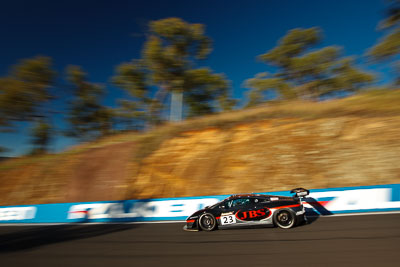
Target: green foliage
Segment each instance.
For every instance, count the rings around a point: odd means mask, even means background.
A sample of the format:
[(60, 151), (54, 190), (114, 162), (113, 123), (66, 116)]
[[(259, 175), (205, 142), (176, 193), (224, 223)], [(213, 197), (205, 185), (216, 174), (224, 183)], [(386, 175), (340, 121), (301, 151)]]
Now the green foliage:
[(70, 104), (68, 120), (70, 127), (66, 133), (69, 136), (84, 139), (89, 139), (108, 134), (111, 130), (113, 113), (109, 108), (102, 106), (100, 102), (104, 92), (103, 86), (87, 82), (87, 75), (79, 66), (69, 66), (67, 69), (67, 79), (72, 84), (74, 97)]
[[(380, 61), (387, 60), (394, 58), (400, 53), (400, 0), (391, 0), (387, 13), (387, 17), (382, 21), (380, 22), (379, 29), (387, 31), (387, 34), (374, 46), (368, 51), (368, 55), (371, 60), (376, 62)], [(400, 84), (400, 77), (399, 73), (398, 68), (394, 68), (397, 74), (397, 84)], [(398, 65), (397, 61), (394, 65)]]
[(150, 91), (149, 84), (147, 77), (147, 71), (142, 61), (132, 61), (134, 62), (120, 64), (116, 69), (116, 73), (112, 80), (115, 85), (125, 90), (128, 94), (131, 100), (125, 99), (121, 99), (118, 101), (119, 107), (114, 110), (115, 117), (117, 118), (118, 123), (123, 125), (124, 129), (129, 130), (138, 129), (144, 126), (147, 121), (151, 121), (151, 116), (145, 111), (148, 111), (152, 102), (151, 98), (148, 96)]
[(248, 94), (249, 99), (248, 106), (254, 106), (264, 102), (264, 92), (268, 90), (275, 90), (281, 99), (291, 99), (298, 98), (318, 100), (321, 95), (337, 91), (355, 91), (374, 80), (374, 76), (355, 67), (353, 58), (340, 58), (340, 48), (335, 46), (330, 46), (306, 52), (322, 40), (321, 31), (318, 27), (309, 29), (294, 29), (290, 31), (278, 42), (277, 46), (266, 53), (258, 57), (262, 62), (276, 67), (278, 71), (274, 74), (261, 73), (252, 78), (245, 81), (245, 86), (252, 89)]
[(124, 130), (137, 130), (141, 129), (145, 125), (141, 122), (145, 121), (147, 114), (145, 110), (140, 110), (138, 107), (138, 102), (124, 99), (120, 99), (118, 102), (119, 106), (114, 110), (114, 117), (117, 121), (117, 124), (120, 124)]
[[(39, 118), (43, 119), (49, 115), (44, 109), (44, 104), (55, 97), (51, 94), (50, 90), (54, 82), (55, 73), (51, 68), (51, 59), (47, 57), (42, 57), (38, 56), (33, 58), (21, 60), (18, 64), (12, 67), (8, 76), (0, 78), (0, 127), (1, 131), (15, 131), (13, 122), (18, 121), (30, 122)], [(35, 147), (39, 141), (37, 134), (39, 133), (35, 130), (32, 134), (33, 140)], [(37, 148), (42, 152), (46, 151), (48, 143), (40, 139), (44, 142)], [(50, 139), (50, 129), (46, 137)]]
[(10, 72), (9, 76), (0, 78), (0, 125), (5, 126), (16, 120), (23, 121), (28, 121), (37, 116), (43, 116), (39, 109), (42, 104), (52, 99), (52, 95), (50, 93), (50, 87), (52, 86), (55, 75), (55, 73), (51, 68), (51, 59), (46, 57), (34, 57), (36, 58), (22, 60), (19, 64), (15, 65)]
[[(204, 27), (200, 24), (189, 24), (177, 18), (170, 18), (151, 23), (150, 28), (153, 35), (153, 42), (157, 44), (155, 50), (146, 49), (144, 55), (153, 72), (153, 80), (160, 83), (166, 90), (186, 93), (184, 99), (188, 102), (189, 108), (189, 116), (201, 115), (210, 113), (214, 110), (209, 103), (219, 96), (221, 91), (227, 91), (227, 82), (222, 75), (214, 74), (208, 69), (194, 69), (193, 66), (196, 59), (204, 59), (211, 51), (211, 41), (208, 37), (204, 35)], [(157, 51), (157, 56), (154, 57), (153, 51)]]
[(115, 85), (120, 87), (127, 91), (131, 96), (140, 99), (146, 100), (147, 98), (148, 90), (146, 78), (146, 71), (141, 61), (135, 61), (131, 63), (124, 63), (119, 65), (116, 70), (116, 74), (113, 78), (113, 82)]
[(327, 80), (328, 89), (327, 92), (329, 92), (329, 89), (334, 90), (343, 90), (343, 89), (354, 92), (359, 90), (364, 86), (373, 82), (376, 77), (372, 74), (362, 71), (354, 66), (355, 65), (354, 58), (350, 57), (342, 59), (338, 61), (336, 65), (333, 69), (333, 77)]
[(204, 34), (204, 27), (200, 24), (190, 24), (178, 18), (169, 18), (151, 22), (149, 26), (150, 30), (150, 34), (144, 46), (143, 53), (143, 58), (147, 67), (149, 68), (151, 75), (151, 80), (158, 85), (164, 90), (171, 91), (184, 91), (183, 87), (184, 83), (185, 71), (191, 68), (191, 63), (197, 59), (203, 59), (211, 52), (211, 41)]
[(150, 22), (150, 33), (152, 34), (152, 38), (159, 40), (167, 44), (160, 49), (165, 53), (161, 53), (167, 58), (172, 57), (177, 57), (181, 60), (188, 56), (193, 56), (199, 59), (204, 59), (211, 51), (211, 41), (208, 37), (204, 35), (204, 26), (201, 24), (190, 24), (179, 18), (168, 18)]
[(321, 39), (321, 33), (319, 28), (314, 27), (309, 29), (295, 29), (291, 30), (279, 41), (277, 46), (266, 53), (259, 56), (259, 59), (262, 61), (281, 68), (289, 68), (291, 64), (292, 58), (301, 54), (308, 48), (318, 43)]
[[(197, 60), (206, 58), (211, 51), (211, 41), (204, 33), (204, 26), (200, 24), (190, 24), (178, 18), (168, 18), (150, 23), (150, 36), (145, 45), (143, 56), (144, 60), (150, 71), (152, 80), (154, 84), (158, 85), (161, 91), (174, 92), (183, 93), (185, 102), (189, 107), (188, 116), (197, 116), (212, 113), (218, 109), (217, 106), (221, 109), (231, 109), (235, 105), (235, 101), (229, 98), (229, 83), (223, 74), (213, 74), (211, 70), (207, 68), (200, 68), (196, 69), (194, 66)], [(158, 100), (162, 103), (162, 98)], [(166, 94), (161, 92), (160, 95)]]
[(380, 22), (379, 27), (379, 28), (384, 30), (387, 29), (398, 27), (400, 23), (400, 1), (398, 0), (389, 0), (386, 2), (389, 2), (389, 7), (387, 11), (387, 16), (384, 20)]
[(34, 154), (42, 154), (46, 152), (52, 135), (52, 127), (49, 123), (42, 119), (41, 119), (37, 121), (32, 129), (31, 135), (32, 137), (32, 143), (34, 147), (31, 153)]
[(398, 29), (389, 34), (380, 40), (378, 44), (377, 44), (369, 51), (369, 55), (373, 60), (378, 61), (385, 60), (390, 58), (400, 53), (400, 29)]
[(249, 101), (247, 107), (255, 106), (260, 104), (264, 102), (263, 93), (268, 90), (273, 89), (277, 90), (280, 96), (284, 99), (292, 99), (297, 98), (297, 93), (291, 88), (293, 87), (282, 78), (273, 77), (267, 72), (257, 74), (255, 78), (247, 79), (244, 85), (249, 88), (254, 88), (248, 93)]
[(231, 110), (235, 104), (235, 101), (229, 98), (229, 90), (230, 86), (224, 75), (220, 74), (213, 74), (211, 69), (205, 68), (200, 68), (198, 69), (193, 69), (186, 71), (184, 87), (187, 88), (185, 96), (185, 101), (188, 105), (189, 109), (188, 114), (189, 117), (199, 116), (214, 113), (217, 109), (217, 105), (223, 110)]
[[(232, 109), (236, 102), (229, 97), (229, 83), (223, 74), (214, 74), (209, 68), (195, 68), (197, 61), (206, 58), (211, 51), (211, 40), (205, 35), (204, 26), (200, 24), (190, 24), (178, 18), (167, 18), (151, 22), (149, 26), (149, 33), (143, 48), (142, 59), (120, 65), (117, 69), (117, 73), (113, 80), (115, 84), (128, 92), (133, 102), (120, 102), (123, 106), (116, 112), (127, 120), (140, 122), (144, 120), (153, 124), (159, 123), (162, 109), (167, 95), (173, 93), (184, 95), (183, 99), (188, 106), (188, 116), (197, 116), (212, 113), (218, 110), (227, 110)], [(156, 87), (157, 91), (152, 99), (148, 96), (152, 87)], [(172, 102), (171, 105), (178, 104)]]
[[(189, 24), (178, 18), (169, 18), (150, 22), (150, 35), (144, 46), (143, 53), (143, 59), (150, 72), (151, 78), (154, 84), (158, 85), (160, 90), (170, 92), (174, 91), (179, 92), (185, 91), (184, 85), (185, 83), (185, 71), (191, 68), (190, 64), (193, 59), (200, 59), (206, 57), (211, 49), (208, 39), (204, 34), (203, 26), (199, 24)], [(157, 94), (165, 97), (166, 92)], [(163, 102), (162, 98), (158, 101)]]

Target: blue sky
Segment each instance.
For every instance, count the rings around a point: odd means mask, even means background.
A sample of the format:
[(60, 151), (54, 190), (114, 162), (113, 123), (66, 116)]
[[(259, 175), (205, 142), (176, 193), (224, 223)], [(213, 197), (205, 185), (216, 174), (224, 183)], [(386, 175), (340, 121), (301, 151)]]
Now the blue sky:
[[(377, 42), (384, 34), (376, 30), (377, 23), (384, 17), (385, 4), (383, 0), (252, 0), (243, 1), (207, 0), (180, 1), (176, 0), (115, 1), (47, 1), (41, 0), (31, 1), (13, 0), (0, 3), (0, 76), (6, 75), (9, 67), (21, 59), (41, 55), (45, 55), (53, 58), (54, 67), (60, 77), (57, 82), (65, 84), (62, 78), (66, 66), (72, 64), (81, 66), (88, 72), (90, 81), (105, 84), (108, 91), (104, 103), (110, 106), (115, 105), (115, 100), (124, 95), (121, 91), (111, 85), (109, 81), (116, 65), (139, 57), (145, 36), (146, 26), (149, 21), (170, 17), (179, 17), (191, 23), (201, 23), (206, 25), (206, 34), (213, 39), (213, 51), (209, 58), (201, 63), (219, 73), (224, 73), (231, 82), (234, 96), (243, 104), (246, 100), (246, 89), (242, 87), (242, 82), (260, 72), (274, 70), (256, 60), (256, 56), (261, 54), (274, 47), (276, 43), (288, 30), (300, 27), (305, 28), (317, 26), (324, 31), (324, 39), (321, 46), (336, 45), (343, 47), (343, 55), (348, 56), (353, 55), (358, 56), (358, 62), (366, 69), (378, 72), (381, 83), (391, 79), (390, 69), (385, 65), (368, 65), (362, 57), (366, 50)], [(10, 148), (9, 156), (20, 155), (29, 150), (29, 125), (19, 124), (17, 132), (4, 134), (0, 134), (0, 145)], [(60, 151), (76, 141), (60, 136), (54, 139), (51, 150)], [(61, 99), (54, 105), (61, 105), (67, 95), (65, 85), (54, 88)], [(60, 130), (66, 127), (62, 119), (63, 115), (58, 115), (52, 120)]]

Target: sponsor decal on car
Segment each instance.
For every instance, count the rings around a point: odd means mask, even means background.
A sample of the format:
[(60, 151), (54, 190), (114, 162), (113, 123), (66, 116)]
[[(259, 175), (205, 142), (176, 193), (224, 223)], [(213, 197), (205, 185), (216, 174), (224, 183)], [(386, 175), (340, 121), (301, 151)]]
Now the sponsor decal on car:
[(264, 207), (264, 208), (256, 210), (252, 210), (244, 211), (239, 210), (235, 215), (237, 219), (244, 221), (255, 220), (260, 220), (268, 217), (271, 215), (271, 211), (268, 208)]
[(233, 224), (237, 222), (236, 221), (235, 215), (224, 215), (226, 216), (222, 216), (220, 217), (221, 223), (221, 225)]

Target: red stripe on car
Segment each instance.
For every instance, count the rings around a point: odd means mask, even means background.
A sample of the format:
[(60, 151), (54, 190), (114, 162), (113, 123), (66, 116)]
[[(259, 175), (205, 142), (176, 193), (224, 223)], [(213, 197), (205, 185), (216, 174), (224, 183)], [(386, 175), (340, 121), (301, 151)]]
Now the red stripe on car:
[(282, 206), (274, 207), (271, 209), (276, 209), (287, 208), (298, 207), (302, 204), (295, 204), (294, 205), (290, 205)]

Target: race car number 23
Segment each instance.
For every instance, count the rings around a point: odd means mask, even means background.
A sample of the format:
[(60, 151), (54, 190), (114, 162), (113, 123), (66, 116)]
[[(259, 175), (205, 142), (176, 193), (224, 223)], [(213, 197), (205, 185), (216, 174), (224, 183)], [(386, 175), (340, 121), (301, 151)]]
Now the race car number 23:
[(224, 225), (236, 223), (236, 219), (234, 215), (228, 215), (226, 216), (221, 216), (221, 224)]

